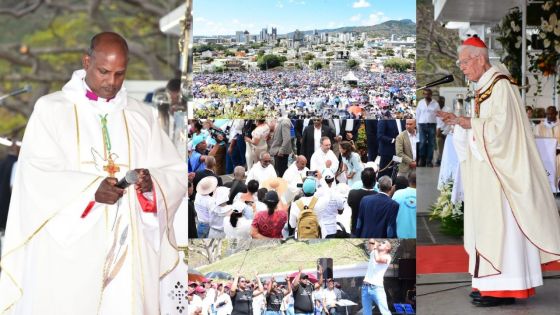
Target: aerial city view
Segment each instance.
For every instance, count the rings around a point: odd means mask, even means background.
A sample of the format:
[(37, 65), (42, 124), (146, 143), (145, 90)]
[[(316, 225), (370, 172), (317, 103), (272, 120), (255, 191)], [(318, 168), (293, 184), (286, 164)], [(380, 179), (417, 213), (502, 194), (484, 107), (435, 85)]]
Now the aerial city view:
[[(372, 8), (368, 2), (334, 3), (325, 6), (318, 2), (286, 1), (260, 3), (256, 1), (237, 3), (220, 2), (221, 10), (213, 10), (217, 2), (208, 3), (201, 1), (194, 5), (193, 77), (194, 113), (195, 118), (265, 118), (283, 115), (293, 118), (364, 118), (369, 119), (412, 118), (415, 95), (415, 69), (416, 29), (414, 4), (400, 6), (399, 10), (378, 2)], [(324, 14), (312, 14), (320, 9)]]

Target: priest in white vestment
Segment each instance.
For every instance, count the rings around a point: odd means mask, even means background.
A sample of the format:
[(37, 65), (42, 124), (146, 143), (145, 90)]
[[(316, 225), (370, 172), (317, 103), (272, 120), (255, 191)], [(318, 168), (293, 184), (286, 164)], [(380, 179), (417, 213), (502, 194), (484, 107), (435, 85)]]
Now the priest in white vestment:
[(320, 150), (316, 150), (313, 154), (311, 158), (310, 165), (310, 170), (315, 171), (319, 171), (322, 173), (327, 169), (331, 170), (333, 174), (337, 173), (339, 165), (338, 159), (334, 153), (331, 149), (331, 142), (330, 138), (325, 136), (321, 138)]
[(296, 157), (296, 161), (292, 163), (284, 173), (282, 178), (288, 182), (288, 198), (287, 202), (292, 202), (295, 197), (302, 189), (297, 186), (303, 184), (303, 180), (307, 177), (307, 171), (310, 170), (306, 167), (307, 161), (304, 155), (300, 155)]
[[(21, 315), (159, 314), (159, 281), (179, 264), (173, 228), (173, 217), (187, 189), (186, 166), (167, 136), (160, 127), (149, 107), (129, 97), (122, 86), (128, 61), (127, 43), (119, 34), (106, 32), (93, 36), (89, 52), (82, 59), (84, 70), (75, 71), (70, 81), (60, 91), (41, 97), (37, 102), (26, 128), (9, 213), (5, 243), (0, 262), (0, 314)], [(124, 190), (114, 185), (130, 170), (139, 170), (140, 180)]]
[[(560, 142), (560, 125), (558, 121), (558, 112), (554, 106), (549, 106), (546, 110), (546, 119), (542, 122), (533, 128), (536, 137), (540, 137), (549, 138), (553, 138), (557, 140), (557, 147)], [(560, 177), (560, 154), (556, 154), (556, 179), (555, 183), (558, 184)]]
[(503, 65), (490, 66), (486, 45), (477, 37), (470, 37), (460, 47), (458, 64), (469, 80), (476, 82), (476, 102), (472, 117), (456, 117), (451, 113), (438, 112), (447, 124), (455, 124), (454, 141), (460, 163), (465, 196), (464, 233), (465, 248), (469, 256), (469, 271), (472, 275), (473, 303), (478, 306), (494, 306), (514, 303), (516, 298), (527, 298), (535, 294), (534, 288), (543, 284), (541, 264), (560, 259), (560, 219), (555, 201), (550, 189), (544, 167), (538, 152), (517, 86), (511, 83), (509, 74)]

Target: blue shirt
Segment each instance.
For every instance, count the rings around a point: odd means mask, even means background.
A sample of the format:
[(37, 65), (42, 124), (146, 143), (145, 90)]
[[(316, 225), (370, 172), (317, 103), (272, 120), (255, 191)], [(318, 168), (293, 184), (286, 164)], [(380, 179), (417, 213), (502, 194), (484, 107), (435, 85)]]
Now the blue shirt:
[(396, 221), (397, 223), (397, 238), (416, 238), (416, 189), (409, 187), (404, 189), (399, 190), (394, 193), (393, 198), (399, 205), (399, 209)]
[(190, 158), (189, 159), (189, 172), (193, 172), (202, 171), (206, 169), (206, 165), (205, 163), (200, 161), (202, 154), (196, 151), (193, 151)]

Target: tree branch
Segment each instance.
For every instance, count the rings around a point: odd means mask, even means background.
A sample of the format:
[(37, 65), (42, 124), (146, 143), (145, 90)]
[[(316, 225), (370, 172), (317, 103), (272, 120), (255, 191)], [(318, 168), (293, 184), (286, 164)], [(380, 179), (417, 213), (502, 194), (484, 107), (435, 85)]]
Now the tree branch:
[(5, 15), (11, 15), (17, 18), (19, 18), (25, 15), (32, 13), (36, 10), (43, 4), (43, 0), (38, 0), (30, 5), (29, 5), (25, 2), (20, 2), (20, 5), (17, 6), (13, 8), (0, 8), (0, 15), (4, 14)]
[(153, 4), (148, 1), (138, 0), (124, 0), (124, 2), (134, 6), (139, 7), (145, 10), (146, 11), (161, 17), (167, 14), (168, 10), (162, 6), (161, 7)]

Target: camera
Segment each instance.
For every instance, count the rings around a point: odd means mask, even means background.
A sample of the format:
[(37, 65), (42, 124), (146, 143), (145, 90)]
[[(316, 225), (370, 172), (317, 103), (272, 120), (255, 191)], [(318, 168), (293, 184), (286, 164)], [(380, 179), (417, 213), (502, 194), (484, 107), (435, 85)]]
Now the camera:
[(296, 186), (298, 188), (303, 188), (303, 183), (297, 183)]
[[(226, 132), (212, 127), (212, 128), (209, 129), (210, 136), (219, 144), (222, 141), (227, 141)], [(218, 136), (222, 135), (222, 140), (218, 139)]]

